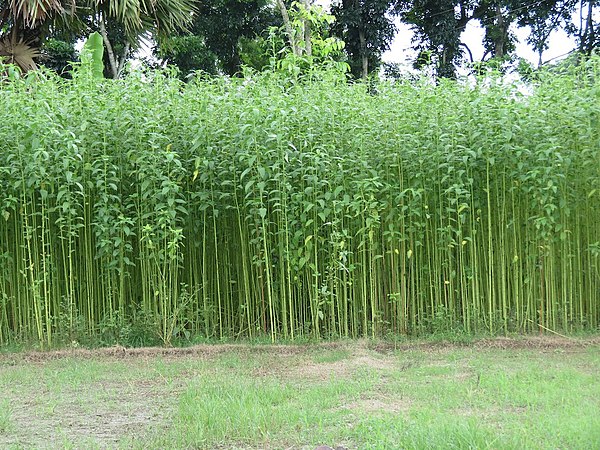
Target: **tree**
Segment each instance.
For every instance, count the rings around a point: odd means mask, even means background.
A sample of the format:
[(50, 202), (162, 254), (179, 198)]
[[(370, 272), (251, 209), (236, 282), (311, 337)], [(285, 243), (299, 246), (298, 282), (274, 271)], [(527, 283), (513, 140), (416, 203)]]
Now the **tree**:
[[(129, 41), (123, 25), (113, 19), (106, 20), (106, 24), (99, 22), (98, 16), (91, 14), (88, 9), (80, 8), (74, 16), (70, 16), (68, 26), (60, 26), (52, 25), (41, 44), (41, 56), (39, 60), (43, 65), (55, 71), (62, 76), (68, 78), (71, 63), (79, 59), (75, 47), (77, 42), (87, 39), (90, 33), (103, 27), (107, 40), (103, 36), (104, 53), (103, 57), (105, 77), (112, 78), (120, 76), (126, 62), (134, 53), (133, 48)], [(105, 45), (106, 40), (111, 44), (109, 49)]]
[(43, 43), (40, 49), (40, 61), (47, 68), (52, 70), (62, 77), (66, 78), (70, 78), (70, 72), (72, 69), (72, 63), (78, 61), (78, 55), (75, 46), (75, 40), (55, 37), (48, 37)]
[(202, 70), (208, 73), (215, 74), (221, 72), (232, 76), (239, 71), (242, 63), (241, 53), (244, 45), (248, 40), (254, 40), (265, 30), (271, 26), (279, 26), (281, 22), (272, 5), (268, 0), (210, 0), (199, 4), (197, 13), (189, 27), (189, 32), (180, 32), (160, 40), (154, 50), (154, 55), (178, 67), (185, 76), (193, 70)]
[[(346, 43), (331, 34), (331, 28), (335, 20), (334, 16), (325, 12), (321, 6), (314, 5), (307, 1), (298, 2), (294, 1), (288, 11), (282, 1), (280, 7), (284, 24), (279, 30), (272, 29), (269, 43), (274, 45), (269, 50), (271, 67), (280, 70), (286, 71), (295, 75), (317, 68), (329, 67), (339, 73), (346, 74), (349, 69), (343, 50)], [(284, 39), (276, 39), (278, 32), (284, 35)], [(276, 47), (278, 40), (282, 45), (280, 49)]]
[(137, 46), (144, 34), (150, 32), (160, 35), (166, 35), (181, 27), (185, 27), (189, 22), (194, 9), (194, 0), (139, 0), (132, 2), (125, 0), (83, 0), (79, 1), (49, 0), (32, 0), (26, 1), (0, 0), (0, 56), (19, 65), (24, 70), (35, 68), (35, 60), (39, 55), (38, 49), (52, 27), (71, 27), (80, 28), (88, 23), (92, 25), (87, 32), (100, 31), (107, 50), (112, 76), (117, 78), (122, 68), (122, 60), (117, 60), (109, 34), (109, 26), (120, 27), (123, 32), (125, 49)]
[(480, 14), (478, 18), (485, 31), (483, 43), (485, 50), (483, 61), (488, 55), (500, 63), (510, 55), (515, 49), (515, 37), (510, 33), (509, 29), (516, 17), (516, 11), (512, 0), (499, 0), (487, 3), (482, 2), (480, 8)]
[(542, 55), (544, 51), (548, 49), (548, 40), (552, 32), (562, 27), (568, 29), (571, 22), (571, 18), (579, 0), (550, 0), (541, 2), (533, 8), (522, 8), (518, 11), (517, 18), (518, 25), (522, 27), (529, 27), (531, 31), (527, 39), (528, 44), (530, 44), (538, 56), (538, 66), (542, 66)]
[(385, 0), (340, 0), (332, 5), (331, 12), (337, 18), (332, 28), (333, 33), (346, 43), (346, 49), (352, 74), (356, 77), (366, 78), (369, 73), (377, 69), (381, 62), (381, 54), (388, 49), (396, 30), (393, 21), (394, 5), (395, 1)]
[(483, 17), (488, 5), (484, 0), (480, 3), (475, 3), (469, 0), (399, 0), (396, 5), (397, 11), (404, 22), (412, 26), (415, 33), (416, 48), (420, 51), (415, 65), (419, 67), (432, 62), (436, 64), (438, 76), (452, 78), (456, 77), (456, 68), (463, 59), (461, 48), (461, 35), (469, 21)]
[[(277, 4), (280, 11), (286, 36), (290, 46), (293, 55), (297, 57), (302, 57), (303, 55), (312, 56), (312, 33), (314, 25), (320, 25), (324, 22), (321, 19), (327, 16), (320, 7), (313, 5), (313, 0), (292, 1), (290, 11), (283, 0), (277, 0)], [(326, 19), (325, 22), (329, 23), (333, 21), (333, 17)]]
[[(542, 53), (547, 47), (548, 38), (553, 31), (562, 26), (566, 27), (577, 3), (582, 0), (540, 0), (536, 2), (516, 0), (398, 0), (397, 9), (405, 22), (413, 26), (416, 36), (416, 48), (421, 51), (417, 66), (425, 61), (435, 63), (437, 67), (437, 76), (455, 78), (457, 66), (463, 61), (463, 47), (474, 63), (472, 54), (466, 45), (461, 42), (461, 35), (470, 21), (477, 20), (485, 31), (483, 43), (485, 50), (482, 62), (492, 59), (502, 63), (515, 51), (515, 38), (510, 31), (510, 26), (530, 27), (531, 31), (527, 41), (538, 52), (540, 63)], [(599, 0), (588, 0), (593, 3)]]
[(0, 0), (0, 60), (17, 65), (24, 70), (36, 69), (35, 59), (41, 55), (37, 49), (40, 41), (40, 34), (42, 27), (47, 21), (55, 16), (63, 13), (65, 9), (63, 3), (57, 0), (18, 1)]
[(572, 27), (570, 31), (576, 36), (578, 44), (578, 50), (582, 55), (590, 56), (600, 45), (600, 22), (598, 18), (600, 10), (600, 2), (597, 0), (587, 0), (589, 1), (580, 0), (580, 6), (579, 27)]

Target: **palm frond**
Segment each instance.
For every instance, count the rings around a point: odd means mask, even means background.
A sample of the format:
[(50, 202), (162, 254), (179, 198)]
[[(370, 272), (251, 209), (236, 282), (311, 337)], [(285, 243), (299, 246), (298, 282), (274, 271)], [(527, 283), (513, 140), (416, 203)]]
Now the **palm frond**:
[[(10, 10), (12, 16), (21, 20), (25, 26), (30, 27), (46, 19), (50, 16), (56, 13), (62, 13), (65, 11), (63, 3), (59, 0), (10, 0)], [(74, 0), (71, 0), (71, 8), (75, 4)]]
[(178, 28), (184, 28), (191, 23), (195, 9), (195, 2), (192, 0), (141, 0), (143, 6), (143, 10), (147, 11), (147, 15), (152, 18), (155, 24), (157, 31), (162, 34), (167, 34), (172, 32)]
[(115, 18), (122, 23), (127, 31), (135, 32), (142, 28), (141, 9), (140, 0), (100, 0), (100, 3), (102, 3), (107, 7), (109, 15)]
[(0, 39), (0, 58), (3, 62), (16, 65), (24, 71), (35, 70), (37, 66), (34, 60), (40, 56), (39, 50), (31, 46), (27, 43), (21, 40), (15, 41), (9, 38)]
[(139, 36), (143, 31), (155, 30), (161, 33), (169, 33), (178, 28), (184, 28), (191, 22), (193, 13), (195, 11), (194, 0), (95, 0), (97, 9), (102, 10), (109, 16), (117, 19), (124, 27), (127, 34)]

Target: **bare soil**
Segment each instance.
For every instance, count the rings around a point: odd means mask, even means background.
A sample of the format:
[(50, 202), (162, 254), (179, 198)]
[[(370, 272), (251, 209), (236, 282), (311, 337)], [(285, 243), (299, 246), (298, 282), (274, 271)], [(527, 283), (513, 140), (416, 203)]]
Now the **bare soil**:
[(501, 337), (482, 339), (467, 343), (460, 343), (445, 341), (426, 342), (422, 341), (393, 343), (395, 342), (362, 340), (354, 341), (337, 341), (305, 345), (249, 344), (205, 344), (188, 347), (160, 347), (126, 348), (121, 346), (95, 349), (75, 348), (44, 351), (35, 350), (18, 353), (0, 353), (0, 363), (28, 362), (32, 363), (65, 358), (106, 359), (129, 360), (133, 358), (145, 359), (158, 357), (169, 358), (209, 358), (228, 353), (237, 352), (248, 354), (268, 354), (278, 356), (304, 355), (311, 352), (330, 349), (350, 349), (363, 348), (384, 354), (395, 351), (423, 351), (450, 350), (458, 348), (495, 349), (574, 350), (600, 345), (600, 336), (580, 338), (572, 338), (548, 335), (534, 336), (530, 335), (516, 338), (510, 337)]

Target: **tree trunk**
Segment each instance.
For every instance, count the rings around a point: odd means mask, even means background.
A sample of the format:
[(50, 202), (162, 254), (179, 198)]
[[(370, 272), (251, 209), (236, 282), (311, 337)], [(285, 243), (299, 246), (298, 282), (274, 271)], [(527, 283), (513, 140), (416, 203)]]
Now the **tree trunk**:
[(446, 43), (443, 47), (442, 51), (440, 55), (439, 65), (437, 69), (437, 77), (440, 78), (456, 79), (456, 72), (454, 64), (454, 60), (457, 53), (459, 49), (459, 43), (456, 47), (454, 44)]
[(121, 75), (131, 47), (130, 42), (126, 41), (124, 47), (124, 51), (120, 58), (115, 53), (109, 38), (103, 18), (100, 16), (99, 28), (108, 56), (111, 75), (111, 78), (118, 79)]
[(0, 29), (3, 29), (8, 22), (10, 15), (10, 10), (8, 2), (7, 1), (3, 9), (0, 13)]
[(364, 30), (361, 23), (359, 30), (360, 51), (362, 66), (362, 78), (368, 78), (369, 68), (367, 50), (366, 42), (366, 38)]
[(358, 16), (358, 20), (357, 24), (360, 50), (361, 70), (361, 76), (364, 80), (368, 77), (369, 67), (367, 49), (366, 34), (363, 23), (363, 13), (361, 4), (360, 0), (355, 0), (354, 5), (354, 10)]
[[(309, 20), (305, 20), (304, 23), (304, 31), (305, 51), (307, 56), (312, 56), (312, 52), (311, 29), (311, 24)], [(309, 4), (309, 0), (305, 0), (304, 3), (308, 11), (312, 5)]]
[(99, 26), (100, 34), (102, 35), (105, 47), (107, 51), (111, 72), (111, 76), (113, 79), (117, 79), (119, 74), (119, 65), (117, 61), (111, 44), (108, 35), (104, 22), (103, 16), (100, 16), (99, 22)]
[(460, 45), (461, 46), (465, 48), (469, 56), (470, 62), (473, 63), (474, 63), (474, 58), (471, 50), (468, 46), (467, 44), (461, 42)]
[(288, 40), (292, 49), (293, 54), (296, 56), (300, 56), (300, 50), (298, 46), (294, 31), (291, 25), (287, 9), (283, 1), (284, 0), (276, 0), (281, 13)]
[[(592, 52), (594, 48), (595, 42), (595, 29), (593, 21), (593, 11), (596, 1), (597, 0), (588, 0), (588, 12), (587, 17), (585, 23), (585, 28), (582, 35), (580, 46), (580, 51), (585, 54), (589, 56)], [(582, 11), (583, 9), (583, 1), (582, 3)]]
[(130, 43), (126, 42), (124, 47), (124, 51), (120, 61), (119, 61), (117, 73), (117, 77), (115, 78), (119, 78), (121, 75), (130, 50)]
[(496, 25), (498, 32), (496, 37), (495, 42), (494, 56), (498, 58), (503, 58), (505, 53), (505, 44), (506, 30), (504, 20), (501, 9), (498, 4), (496, 7)]

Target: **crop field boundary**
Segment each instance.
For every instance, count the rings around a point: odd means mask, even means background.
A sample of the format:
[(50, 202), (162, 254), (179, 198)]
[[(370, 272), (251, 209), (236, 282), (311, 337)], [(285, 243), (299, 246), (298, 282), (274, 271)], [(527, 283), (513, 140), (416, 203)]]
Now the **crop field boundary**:
[(129, 348), (118, 346), (91, 349), (83, 348), (76, 348), (49, 350), (29, 350), (17, 352), (0, 353), (0, 363), (10, 360), (33, 362), (41, 362), (64, 358), (78, 358), (87, 359), (94, 358), (121, 359), (159, 357), (176, 358), (198, 357), (207, 358), (232, 352), (238, 352), (250, 354), (271, 354), (281, 356), (299, 355), (326, 350), (370, 350), (380, 353), (388, 353), (394, 351), (435, 351), (452, 350), (461, 348), (490, 349), (574, 350), (600, 346), (600, 336), (578, 337), (540, 336), (524, 335), (513, 337), (500, 337), (476, 339), (470, 342), (460, 342), (449, 340), (438, 340), (434, 341), (420, 340), (395, 342), (365, 339), (295, 344), (216, 343), (212, 344), (200, 344), (187, 347), (153, 347)]

